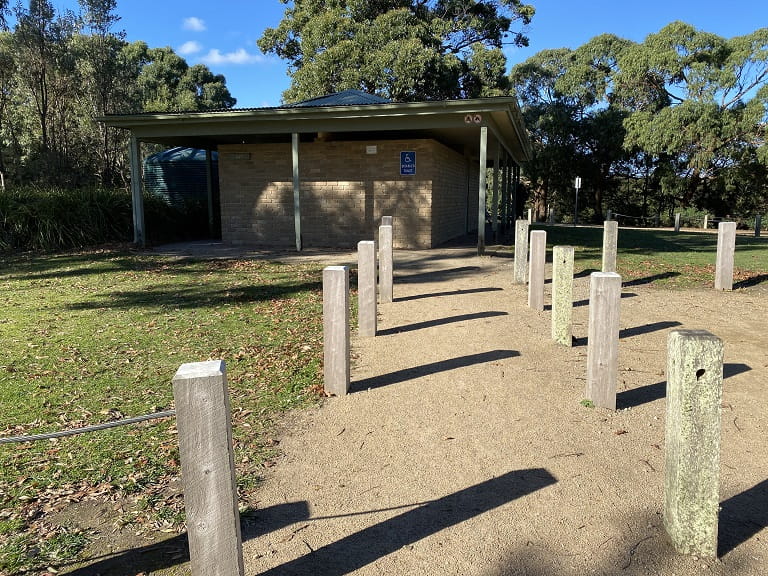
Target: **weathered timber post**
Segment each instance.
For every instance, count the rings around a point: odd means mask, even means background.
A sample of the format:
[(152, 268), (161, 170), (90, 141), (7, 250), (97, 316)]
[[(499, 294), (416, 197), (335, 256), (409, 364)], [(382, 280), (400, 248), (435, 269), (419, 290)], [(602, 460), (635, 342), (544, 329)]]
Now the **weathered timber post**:
[(606, 217), (606, 221), (610, 221), (612, 218), (612, 212), (609, 208), (607, 211)]
[(514, 275), (513, 284), (525, 284), (527, 280), (528, 268), (528, 243), (529, 225), (527, 221), (521, 219), (515, 221), (515, 240), (514, 263)]
[(549, 211), (549, 219), (548, 221), (550, 225), (553, 224), (554, 224), (555, 214), (555, 210), (554, 208), (550, 208)]
[(664, 525), (676, 550), (681, 553), (712, 557), (717, 553), (722, 382), (723, 378), (723, 342), (718, 338), (705, 330), (674, 330), (668, 336), (668, 360), (666, 394), (667, 402), (665, 444)]
[(377, 323), (377, 300), (376, 277), (376, 253), (374, 241), (359, 241), (358, 246), (358, 334), (362, 337), (372, 337), (376, 335)]
[(224, 362), (220, 360), (182, 364), (172, 381), (175, 404), (192, 574), (196, 576), (223, 576), (244, 574), (243, 556), (232, 441), (229, 399)]
[(680, 224), (681, 214), (679, 213), (675, 213), (674, 228), (675, 233), (680, 231)]
[(381, 225), (384, 225), (393, 226), (393, 216), (382, 216), (381, 223)]
[(529, 225), (532, 223), (532, 209), (529, 208), (527, 212), (527, 221)]
[(732, 290), (736, 231), (736, 222), (720, 222), (718, 226), (718, 233), (716, 263), (715, 278), (715, 290)]
[(393, 300), (393, 229), (392, 225), (381, 225), (379, 229), (379, 294), (381, 303), (391, 303)]
[(326, 394), (340, 396), (346, 395), (349, 389), (350, 379), (350, 337), (349, 314), (349, 269), (345, 266), (330, 266), (323, 269), (323, 322), (324, 344), (324, 387)]
[(708, 222), (709, 224), (708, 218), (708, 214), (705, 214), (703, 222), (703, 229), (708, 229)]
[(546, 231), (540, 230), (531, 231), (530, 238), (530, 253), (528, 306), (538, 311), (544, 311), (544, 295), (545, 273), (546, 251)]
[(591, 274), (590, 285), (588, 343), (586, 398), (593, 402), (595, 406), (608, 408), (614, 410), (616, 406), (616, 385), (618, 369), (618, 349), (621, 283), (621, 276), (612, 272), (595, 272)]
[(602, 257), (602, 272), (616, 272), (617, 249), (618, 233), (618, 221), (604, 221), (604, 227)]
[(552, 339), (558, 343), (567, 346), (572, 346), (572, 325), (573, 291), (574, 247), (570, 246), (555, 246), (553, 250), (553, 284), (552, 307)]
[(757, 214), (755, 218), (755, 222), (754, 235), (756, 237), (760, 237), (761, 231), (761, 226), (762, 216), (761, 214)]

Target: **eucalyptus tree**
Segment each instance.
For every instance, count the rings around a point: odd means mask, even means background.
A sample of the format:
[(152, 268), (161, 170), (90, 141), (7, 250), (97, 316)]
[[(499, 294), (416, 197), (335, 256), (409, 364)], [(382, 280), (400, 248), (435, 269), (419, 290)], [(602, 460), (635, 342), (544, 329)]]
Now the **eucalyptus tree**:
[(506, 61), (502, 49), (504, 45), (528, 45), (524, 30), (534, 14), (534, 7), (517, 0), (293, 0), (287, 8), (279, 25), (265, 30), (258, 43), (261, 50), (287, 60), (292, 83), (282, 96), (285, 101), (292, 102), (346, 89), (359, 89), (398, 101), (428, 100), (473, 97), (507, 92)]

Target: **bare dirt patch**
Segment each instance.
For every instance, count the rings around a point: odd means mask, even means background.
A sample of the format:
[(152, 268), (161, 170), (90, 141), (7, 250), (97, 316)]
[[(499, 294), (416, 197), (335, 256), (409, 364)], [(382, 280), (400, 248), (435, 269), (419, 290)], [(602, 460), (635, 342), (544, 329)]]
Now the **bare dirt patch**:
[[(760, 286), (732, 292), (662, 290), (638, 282), (624, 288), (622, 301), (618, 411), (582, 407), (585, 386), (588, 276), (576, 279), (573, 348), (560, 347), (550, 340), (550, 312), (535, 312), (526, 306), (526, 287), (512, 285), (512, 260), (501, 256), (474, 257), (471, 250), (450, 249), (396, 254), (395, 302), (380, 306), (379, 337), (353, 340), (354, 359), (352, 393), (300, 414), (281, 438), (283, 454), (259, 492), (259, 510), (252, 516), (244, 545), (247, 574), (542, 574), (764, 574), (768, 553), (768, 482), (766, 478), (768, 411), (765, 383), (768, 379), (768, 295)], [(674, 328), (708, 329), (725, 341), (719, 559), (701, 559), (677, 555), (666, 540), (661, 515), (663, 492), (666, 338)]]

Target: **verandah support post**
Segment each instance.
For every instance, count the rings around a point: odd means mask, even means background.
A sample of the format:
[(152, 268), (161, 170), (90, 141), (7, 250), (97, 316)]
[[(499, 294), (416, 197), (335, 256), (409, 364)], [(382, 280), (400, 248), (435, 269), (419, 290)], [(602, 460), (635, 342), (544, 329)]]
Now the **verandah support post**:
[(323, 320), (324, 354), (324, 387), (326, 394), (340, 396), (346, 395), (349, 389), (350, 379), (349, 273), (348, 266), (330, 266), (323, 269)]
[(299, 160), (299, 133), (292, 133), (292, 173), (293, 189), (294, 211), (295, 244), (297, 251), (302, 251), (303, 245), (302, 239), (301, 222), (300, 191)]
[(514, 273), (513, 284), (525, 284), (527, 280), (528, 268), (528, 244), (529, 226), (527, 221), (523, 220), (515, 220), (515, 239), (514, 262)]
[(383, 225), (379, 227), (379, 295), (381, 303), (391, 303), (393, 300), (393, 229), (392, 225)]
[(494, 242), (498, 243), (499, 238), (498, 231), (499, 192), (500, 146), (497, 142), (494, 161), (493, 175), (492, 210), (491, 208), (492, 221), (492, 230)]
[(479, 172), (478, 209), (478, 238), (477, 251), (480, 257), (485, 253), (485, 246), (486, 242), (485, 235), (485, 215), (486, 205), (487, 183), (486, 166), (487, 168), (487, 137), (488, 129), (485, 125), (480, 127), (480, 149)]
[(544, 295), (545, 273), (546, 249), (546, 231), (540, 230), (531, 231), (530, 238), (529, 288), (528, 301), (528, 306), (533, 309), (539, 311), (544, 311)]
[(131, 185), (132, 203), (134, 234), (134, 244), (141, 247), (146, 246), (146, 238), (144, 209), (141, 164), (141, 149), (140, 142), (135, 136), (131, 136), (129, 146)]
[(602, 251), (602, 272), (616, 272), (617, 249), (618, 231), (618, 221), (609, 220), (604, 222), (603, 246)]
[(377, 301), (376, 278), (376, 253), (374, 241), (359, 241), (358, 246), (358, 334), (362, 337), (375, 337), (377, 328)]
[(232, 440), (229, 398), (224, 361), (219, 360), (182, 364), (172, 381), (175, 405), (192, 574), (197, 576), (222, 575), (244, 575), (244, 569)]
[(553, 284), (552, 307), (552, 339), (558, 343), (567, 346), (572, 346), (572, 326), (573, 292), (574, 246), (555, 246), (553, 250)]
[(666, 394), (667, 402), (665, 442), (664, 525), (676, 550), (681, 553), (712, 557), (717, 555), (722, 384), (723, 376), (723, 341), (705, 330), (674, 330), (668, 336), (668, 360)]
[(736, 231), (737, 222), (720, 222), (718, 226), (718, 233), (716, 259), (715, 284), (715, 290), (732, 290)]
[(590, 278), (587, 374), (586, 398), (593, 402), (595, 406), (608, 408), (612, 410), (616, 409), (616, 385), (618, 370), (618, 348), (621, 283), (621, 276), (612, 272), (593, 272)]

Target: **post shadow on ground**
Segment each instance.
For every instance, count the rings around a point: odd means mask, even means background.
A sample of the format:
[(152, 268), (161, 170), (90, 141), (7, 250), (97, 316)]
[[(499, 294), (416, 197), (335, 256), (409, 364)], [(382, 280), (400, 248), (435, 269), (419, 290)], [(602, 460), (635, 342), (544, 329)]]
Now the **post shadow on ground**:
[[(619, 339), (622, 339), (662, 330), (682, 325), (681, 323), (676, 321), (662, 321), (631, 328), (624, 329), (619, 331)], [(588, 337), (583, 337), (581, 338), (573, 338), (573, 346), (576, 347), (586, 346), (588, 343)]]
[[(622, 391), (617, 393), (616, 401), (617, 409), (637, 407), (643, 404), (649, 403), (660, 399), (666, 397), (666, 381), (660, 382), (636, 388)], [(744, 372), (751, 370), (751, 367), (742, 363), (726, 363), (723, 367), (723, 378), (726, 379)]]
[(350, 392), (357, 392), (386, 386), (403, 382), (425, 376), (470, 366), (520, 356), (519, 352), (512, 350), (494, 350), (486, 352), (468, 355), (452, 359), (435, 362), (411, 368), (407, 368), (386, 374), (372, 377), (350, 383)]
[[(159, 542), (113, 554), (92, 558), (90, 563), (67, 573), (70, 576), (133, 576), (144, 573), (149, 574), (190, 561), (187, 533), (185, 533)], [(247, 512), (241, 515), (241, 527), (243, 541), (249, 540), (297, 522), (308, 520), (310, 516), (309, 505), (304, 501), (281, 504)], [(61, 564), (58, 568), (64, 569)]]
[[(573, 302), (573, 307), (580, 307), (589, 305), (589, 298)], [(622, 299), (627, 298), (637, 297), (637, 294), (632, 292), (622, 292), (621, 297)]]
[(429, 298), (438, 297), (453, 296), (474, 294), (488, 292), (503, 291), (503, 288), (493, 287), (486, 288), (463, 289), (414, 295), (410, 296), (394, 298), (393, 301), (398, 302), (410, 301)]
[(274, 576), (286, 574), (322, 574), (326, 576), (338, 576), (350, 573), (408, 545), (556, 483), (557, 479), (546, 469), (537, 468), (513, 471), (453, 493), (356, 532), (289, 562), (262, 573), (262, 576)]
[(722, 502), (718, 524), (718, 556), (722, 556), (730, 552), (768, 526), (768, 480), (764, 480), (755, 486)]
[(407, 332), (454, 323), (465, 321), (509, 315), (507, 312), (497, 311), (489, 311), (480, 313), (464, 314), (420, 322), (402, 326), (379, 330), (376, 333), (377, 336), (383, 336)]
[(461, 267), (408, 274), (404, 274), (396, 273), (394, 279), (397, 284), (402, 284), (421, 283), (446, 281), (458, 277), (473, 274), (481, 269), (477, 266), (466, 266)]
[(669, 271), (667, 272), (661, 273), (645, 277), (622, 282), (622, 286), (625, 287), (643, 285), (653, 283), (654, 281), (680, 276), (680, 272)]
[(768, 282), (768, 274), (761, 274), (736, 282), (735, 282), (732, 287), (734, 290), (747, 288), (749, 287), (756, 286), (764, 282)]

